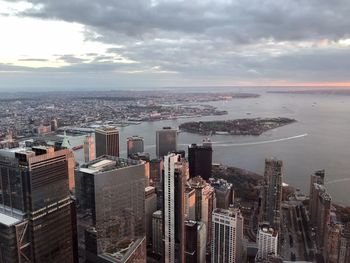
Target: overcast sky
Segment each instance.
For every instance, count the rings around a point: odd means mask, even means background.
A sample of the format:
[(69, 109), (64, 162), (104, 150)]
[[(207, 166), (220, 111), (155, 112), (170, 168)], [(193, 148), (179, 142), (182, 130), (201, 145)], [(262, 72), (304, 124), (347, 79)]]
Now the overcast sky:
[(0, 0), (0, 90), (28, 89), (37, 89), (112, 88), (178, 86), (283, 85), (350, 85), (350, 0), (127, 0), (32, 0), (28, 1)]

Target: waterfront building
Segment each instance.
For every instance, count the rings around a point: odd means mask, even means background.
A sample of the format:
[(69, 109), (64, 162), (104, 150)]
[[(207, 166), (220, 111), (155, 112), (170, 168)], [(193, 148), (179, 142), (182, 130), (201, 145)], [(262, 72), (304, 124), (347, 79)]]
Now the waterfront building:
[(85, 254), (87, 262), (134, 262), (129, 260), (130, 254), (139, 261), (136, 262), (146, 262), (145, 215), (145, 165), (143, 161), (119, 158), (114, 156), (103, 156), (83, 165), (76, 170), (76, 195), (80, 214), (91, 215), (84, 217), (84, 222), (77, 221), (85, 233)]
[(102, 127), (95, 130), (95, 140), (96, 158), (97, 158), (104, 155), (119, 157), (119, 131), (117, 128), (113, 127)]
[(95, 146), (94, 139), (92, 135), (89, 135), (85, 137), (83, 146), (84, 152), (84, 159), (85, 163), (87, 163), (95, 159)]
[(189, 173), (189, 174), (191, 178), (195, 177), (200, 176), (205, 180), (209, 180), (210, 177), (211, 179), (212, 173), (212, 154), (213, 152), (211, 142), (207, 140), (203, 142), (203, 145), (191, 144), (188, 148)]
[(281, 213), (282, 191), (283, 169), (283, 163), (281, 160), (271, 159), (266, 159), (265, 162), (264, 185), (262, 190), (261, 214), (262, 218), (261, 222), (269, 222), (270, 226), (278, 230), (279, 230), (281, 218)]
[(315, 188), (315, 184), (322, 185), (324, 185), (325, 174), (325, 170), (316, 171), (316, 172), (310, 176), (310, 180), (309, 203), (309, 209), (310, 221), (312, 225), (316, 225), (317, 213), (318, 193), (319, 188)]
[(41, 146), (37, 146), (30, 148), (16, 148), (9, 150), (0, 150), (0, 257), (0, 261), (8, 263), (27, 262), (63, 262), (74, 263), (78, 261), (77, 252), (76, 219), (75, 204), (70, 195), (68, 169), (68, 161), (71, 151), (67, 149), (55, 151), (53, 147)]
[(212, 231), (211, 254), (211, 263), (238, 263), (242, 262), (243, 240), (243, 218), (240, 211), (237, 209), (224, 209), (216, 208), (212, 214)]
[(270, 258), (268, 257), (276, 257), (278, 254), (278, 231), (272, 227), (268, 224), (267, 224), (262, 223), (259, 227), (257, 237), (258, 248), (258, 252), (256, 257), (256, 261), (259, 262), (264, 262)]
[(137, 136), (127, 137), (127, 155), (129, 159), (133, 154), (143, 153), (144, 151), (144, 138), (142, 137)]
[(164, 127), (163, 129), (159, 130), (156, 131), (156, 152), (157, 158), (162, 158), (170, 153), (178, 151), (177, 150), (177, 130), (170, 127)]
[(163, 254), (163, 263), (172, 263), (174, 262), (185, 263), (185, 228), (184, 224), (185, 220), (185, 185), (188, 171), (187, 162), (178, 155), (172, 153), (164, 157), (163, 194), (163, 235), (164, 239)]

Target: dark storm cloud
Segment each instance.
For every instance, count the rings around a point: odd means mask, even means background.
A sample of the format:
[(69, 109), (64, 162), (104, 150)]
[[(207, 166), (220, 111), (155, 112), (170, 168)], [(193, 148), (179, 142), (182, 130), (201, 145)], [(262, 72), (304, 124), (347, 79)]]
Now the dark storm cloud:
[[(164, 79), (173, 81), (190, 80), (196, 81), (210, 78), (214, 81), (256, 81), (254, 82), (281, 80), (293, 82), (304, 81), (349, 81), (347, 71), (350, 67), (350, 53), (348, 45), (342, 46), (337, 42), (341, 39), (350, 38), (350, 2), (346, 0), (196, 0), (189, 1), (181, 0), (98, 0), (91, 1), (73, 0), (29, 0), (34, 6), (16, 15), (34, 17), (42, 19), (54, 19), (80, 23), (85, 26), (84, 35), (86, 39), (110, 44), (114, 46), (106, 50), (106, 54), (85, 54), (84, 59), (77, 57), (73, 54), (56, 57), (71, 65), (60, 68), (19, 69), (37, 72), (74, 73), (105, 72), (111, 79), (138, 72), (141, 81), (156, 73), (155, 79), (161, 74), (169, 77)], [(124, 59), (138, 62), (130, 64), (118, 63)], [(14, 70), (11, 65), (0, 65), (0, 71), (8, 68)], [(326, 47), (321, 45), (326, 39)]]
[(134, 0), (130, 1), (120, 0), (98, 0), (90, 1), (72, 0), (68, 1), (46, 0), (31, 0), (35, 7), (23, 12), (22, 15), (44, 18), (51, 18), (74, 22), (78, 22), (95, 28), (138, 37), (144, 37), (148, 34), (157, 34), (158, 31), (179, 32), (186, 34), (196, 34), (217, 37), (227, 38), (244, 43), (263, 38), (273, 38), (277, 40), (294, 40), (318, 38), (330, 38), (335, 39), (344, 37), (349, 34), (350, 22), (348, 16), (350, 9), (349, 0), (267, 0), (263, 1), (259, 0), (235, 0), (231, 1), (217, 0), (198, 0), (190, 1), (168, 0), (153, 1), (147, 0)]

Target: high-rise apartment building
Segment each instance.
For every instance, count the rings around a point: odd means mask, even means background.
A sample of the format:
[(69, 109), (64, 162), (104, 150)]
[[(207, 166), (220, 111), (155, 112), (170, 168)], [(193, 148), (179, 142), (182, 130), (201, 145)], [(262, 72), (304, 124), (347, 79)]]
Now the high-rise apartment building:
[(95, 159), (95, 146), (94, 139), (92, 135), (89, 135), (85, 137), (83, 146), (84, 152), (84, 159), (85, 163), (89, 162)]
[(137, 136), (127, 137), (127, 155), (129, 158), (133, 155), (139, 153), (143, 153), (144, 151), (144, 138), (142, 137)]
[(185, 222), (186, 244), (185, 252), (186, 256), (186, 263), (205, 263), (206, 261), (206, 229), (205, 225), (201, 222), (198, 222), (190, 220)]
[(156, 152), (157, 158), (162, 158), (170, 153), (178, 151), (177, 150), (177, 130), (175, 129), (171, 129), (171, 127), (165, 127), (161, 130), (156, 131)]
[(242, 262), (243, 238), (243, 218), (240, 211), (237, 209), (220, 209), (218, 208), (213, 211), (212, 216), (212, 232), (211, 255), (211, 263), (238, 263)]
[(267, 222), (271, 225), (270, 226), (278, 230), (280, 226), (281, 214), (282, 190), (283, 168), (283, 163), (281, 160), (271, 159), (266, 159), (265, 164), (264, 185), (262, 193), (261, 211), (262, 221)]
[(79, 205), (79, 214), (92, 215), (84, 217), (84, 222), (79, 222), (78, 226), (85, 225), (85, 240), (86, 262), (135, 262), (128, 259), (131, 258), (137, 262), (146, 262), (145, 217), (145, 165), (143, 161), (119, 158), (112, 156), (104, 156), (81, 166), (76, 172), (76, 194)]
[(74, 201), (70, 198), (68, 170), (68, 159), (71, 151), (66, 149), (55, 151), (53, 147), (41, 146), (36, 146), (31, 148), (17, 148), (9, 150), (0, 150), (0, 261), (8, 263), (16, 262), (35, 262), (39, 263), (50, 262), (77, 262), (76, 221)]
[(174, 262), (185, 263), (185, 224), (184, 226), (185, 218), (185, 184), (188, 171), (187, 166), (187, 162), (180, 157), (182, 156), (172, 153), (164, 157), (163, 194), (163, 237), (164, 235), (163, 260), (164, 263), (172, 263)]
[(114, 156), (119, 157), (119, 131), (117, 128), (113, 127), (102, 127), (95, 130), (95, 142), (96, 158), (97, 158), (104, 155)]
[(204, 145), (191, 144), (188, 148), (189, 174), (191, 178), (199, 176), (201, 176), (203, 179), (208, 180), (211, 178), (212, 172), (212, 151), (213, 153), (212, 146), (210, 142), (211, 141), (206, 141), (202, 144)]
[(270, 256), (276, 257), (278, 254), (278, 231), (273, 228), (268, 224), (261, 224), (259, 227), (257, 237), (258, 248), (258, 252), (256, 257), (257, 261), (263, 262), (267, 260)]

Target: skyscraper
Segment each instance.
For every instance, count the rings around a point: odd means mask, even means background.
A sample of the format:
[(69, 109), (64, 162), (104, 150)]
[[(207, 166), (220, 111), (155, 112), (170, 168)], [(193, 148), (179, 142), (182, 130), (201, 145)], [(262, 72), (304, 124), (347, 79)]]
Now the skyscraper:
[(161, 130), (156, 131), (156, 154), (158, 158), (162, 158), (172, 152), (176, 152), (177, 150), (177, 130), (173, 129), (170, 128), (172, 127), (165, 127)]
[(97, 158), (101, 156), (106, 155), (107, 155), (119, 157), (119, 132), (117, 128), (113, 127), (102, 127), (95, 130), (96, 159)]
[(186, 244), (185, 252), (186, 256), (186, 263), (205, 263), (206, 261), (206, 229), (205, 225), (201, 222), (198, 222), (190, 220), (185, 222)]
[(19, 148), (0, 151), (0, 233), (1, 237), (0, 252), (1, 262), (11, 263), (20, 261), (21, 262), (77, 262), (76, 223), (75, 218), (75, 205), (70, 196), (68, 172), (68, 157), (71, 151), (66, 149), (55, 151), (53, 147), (37, 146), (30, 148)]
[(243, 245), (242, 247), (243, 231), (243, 217), (238, 209), (218, 209), (218, 208), (213, 211), (212, 216), (212, 235), (211, 258), (211, 263), (238, 263), (242, 262), (242, 253)]
[(207, 241), (207, 245), (210, 245), (211, 239), (212, 216), (212, 212), (216, 204), (215, 191), (213, 187), (200, 177), (190, 178), (189, 182), (190, 186), (195, 190), (195, 195), (196, 199), (195, 204), (195, 220), (203, 222), (206, 228)]
[(310, 220), (311, 224), (316, 225), (317, 213), (318, 195), (321, 188), (324, 189), (323, 187), (319, 187), (319, 185), (324, 185), (325, 174), (324, 170), (316, 171), (316, 172), (310, 176), (310, 179), (309, 204)]
[(149, 186), (145, 188), (145, 219), (146, 223), (145, 227), (146, 231), (146, 237), (147, 243), (151, 243), (152, 239), (152, 218), (153, 214), (157, 209), (157, 197), (156, 192), (154, 187), (150, 186)]
[(279, 160), (273, 159), (266, 159), (265, 162), (264, 187), (262, 193), (261, 214), (263, 222), (267, 221), (270, 225), (272, 227), (278, 230), (280, 225), (281, 215), (282, 189), (283, 167), (283, 162)]
[(225, 180), (223, 179), (217, 179), (211, 178), (209, 181), (210, 185), (214, 188), (216, 200), (216, 208), (229, 209), (230, 205), (234, 203), (234, 194), (233, 185)]
[(127, 138), (127, 156), (130, 158), (133, 154), (142, 153), (144, 152), (144, 141), (143, 137), (136, 136), (132, 136)]
[(163, 225), (162, 212), (163, 211), (159, 210), (155, 212), (154, 211), (152, 218), (152, 250), (154, 254), (158, 255), (162, 255), (163, 251)]
[(191, 178), (199, 176), (206, 180), (210, 180), (208, 179), (211, 178), (212, 164), (212, 152), (213, 152), (211, 143), (208, 141), (204, 141), (203, 145), (191, 144), (188, 148), (189, 173), (189, 174)]
[(119, 158), (112, 156), (104, 156), (81, 166), (76, 172), (76, 190), (77, 200), (80, 206), (79, 213), (87, 215), (91, 214), (91, 217), (84, 217), (85, 222), (78, 222), (80, 226), (85, 226), (85, 236), (86, 258), (87, 262), (124, 262), (131, 255), (139, 260), (138, 262), (145, 262), (146, 253), (145, 226), (145, 166), (143, 161)]
[(85, 137), (84, 144), (83, 149), (84, 147), (84, 160), (86, 163), (91, 161), (95, 159), (95, 148), (94, 139), (92, 135), (89, 135)]
[(163, 233), (164, 237), (163, 258), (163, 263), (172, 263), (174, 262), (185, 263), (185, 228), (184, 224), (185, 218), (185, 184), (188, 170), (187, 167), (187, 163), (176, 154), (172, 153), (164, 157), (163, 196)]
[(258, 248), (258, 252), (256, 258), (262, 262), (272, 256), (274, 256), (274, 257), (278, 255), (278, 231), (273, 228), (268, 224), (261, 224), (259, 227), (257, 237)]

